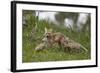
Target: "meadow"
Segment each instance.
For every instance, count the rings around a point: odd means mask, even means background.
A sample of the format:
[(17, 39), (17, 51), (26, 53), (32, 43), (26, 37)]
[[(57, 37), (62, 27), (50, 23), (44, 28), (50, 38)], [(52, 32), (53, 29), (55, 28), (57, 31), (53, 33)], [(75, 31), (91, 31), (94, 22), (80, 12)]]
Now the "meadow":
[[(75, 31), (74, 31), (71, 29), (67, 28), (63, 25), (62, 24), (58, 26), (58, 25), (53, 24), (55, 23), (49, 23), (48, 21), (44, 20), (38, 20), (36, 16), (34, 16), (30, 15), (30, 17), (27, 21), (25, 25), (23, 25), (22, 44), (23, 49), (22, 50), (22, 61), (26, 63), (31, 62), (40, 62), (55, 61), (63, 61), (74, 60), (72, 61), (77, 60), (82, 60), (91, 59), (91, 49), (90, 45), (91, 47), (90, 42), (91, 42), (90, 39), (91, 39), (90, 32), (87, 32), (83, 30), (79, 32)], [(44, 29), (45, 27), (49, 29), (52, 28), (54, 32), (59, 32), (63, 34), (73, 40), (76, 41), (81, 44), (85, 47), (87, 48), (88, 52), (86, 53), (75, 53), (73, 52), (71, 53), (67, 51), (57, 49), (56, 47), (51, 47), (53, 48), (48, 47), (48, 49), (45, 49), (38, 52), (34, 50), (36, 46), (40, 43), (41, 43), (42, 37), (43, 39)]]

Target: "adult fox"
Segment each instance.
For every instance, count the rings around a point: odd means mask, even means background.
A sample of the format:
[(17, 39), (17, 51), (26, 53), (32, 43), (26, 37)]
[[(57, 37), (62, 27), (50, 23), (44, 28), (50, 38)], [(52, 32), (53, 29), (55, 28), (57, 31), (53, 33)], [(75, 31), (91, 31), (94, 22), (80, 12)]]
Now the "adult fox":
[(54, 46), (56, 42), (58, 45), (58, 47), (59, 45), (61, 49), (63, 45), (64, 49), (68, 48), (69, 49), (78, 49), (82, 48), (83, 50), (87, 52), (87, 49), (85, 47), (78, 43), (70, 39), (68, 38), (70, 37), (67, 37), (63, 34), (59, 32), (54, 33), (53, 31), (52, 33), (52, 29), (47, 30), (47, 28), (45, 28), (44, 39), (43, 37), (42, 41), (47, 42), (47, 40), (50, 46)]

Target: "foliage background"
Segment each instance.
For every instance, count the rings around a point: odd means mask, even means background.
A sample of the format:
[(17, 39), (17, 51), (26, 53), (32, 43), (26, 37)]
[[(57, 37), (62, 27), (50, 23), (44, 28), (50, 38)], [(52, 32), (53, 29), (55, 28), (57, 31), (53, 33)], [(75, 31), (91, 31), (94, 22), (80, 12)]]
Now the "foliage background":
[[(83, 60), (92, 58), (90, 57), (91, 51), (90, 53), (91, 49), (90, 44), (91, 40), (90, 42), (91, 37), (90, 28), (89, 30), (85, 30), (86, 28), (85, 26), (79, 31), (76, 30), (76, 28), (75, 26), (73, 30), (65, 27), (63, 23), (63, 18), (64, 20), (65, 16), (74, 18), (74, 22), (75, 20), (76, 22), (78, 13), (68, 12), (60, 12), (58, 13), (60, 14), (56, 15), (56, 19), (59, 21), (60, 25), (56, 25), (56, 24), (52, 22), (50, 24), (49, 20), (40, 20), (39, 21), (38, 16), (35, 16), (36, 12), (37, 11), (27, 10), (23, 10), (23, 36), (22, 34), (23, 42), (23, 54), (22, 52), (23, 59), (22, 57), (23, 62), (37, 62), (52, 61), (57, 61), (72, 60)], [(41, 39), (43, 38), (44, 31), (44, 27), (51, 28), (52, 28), (54, 32), (60, 32), (81, 44), (88, 49), (88, 52), (86, 53), (80, 53), (72, 52), (74, 53), (65, 52), (62, 50), (58, 50), (58, 49), (54, 47), (40, 51), (41, 52), (37, 52), (33, 49), (40, 43), (41, 43)], [(90, 21), (89, 21), (84, 25), (88, 25), (89, 29), (90, 27)]]

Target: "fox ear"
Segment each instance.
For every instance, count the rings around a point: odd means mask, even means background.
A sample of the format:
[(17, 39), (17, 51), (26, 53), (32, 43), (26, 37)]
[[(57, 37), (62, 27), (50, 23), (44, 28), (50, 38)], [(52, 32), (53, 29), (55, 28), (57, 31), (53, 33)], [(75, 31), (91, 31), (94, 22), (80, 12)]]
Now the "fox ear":
[(50, 28), (49, 31), (52, 32), (53, 32), (53, 29)]
[(45, 33), (47, 33), (47, 28), (45, 26)]

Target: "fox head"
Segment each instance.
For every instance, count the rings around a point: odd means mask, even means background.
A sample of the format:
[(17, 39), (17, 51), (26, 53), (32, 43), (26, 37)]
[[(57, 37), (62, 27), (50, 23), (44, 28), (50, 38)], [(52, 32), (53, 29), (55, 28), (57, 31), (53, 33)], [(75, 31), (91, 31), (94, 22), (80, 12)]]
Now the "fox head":
[(47, 29), (45, 26), (44, 32), (45, 30), (44, 34), (44, 38), (41, 40), (45, 42), (49, 40), (47, 39), (50, 39), (53, 31), (52, 29)]

